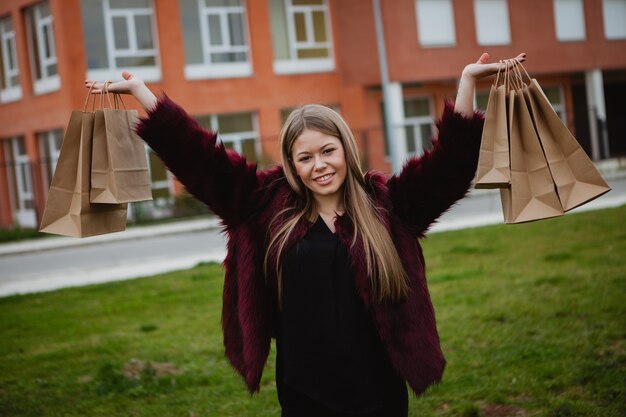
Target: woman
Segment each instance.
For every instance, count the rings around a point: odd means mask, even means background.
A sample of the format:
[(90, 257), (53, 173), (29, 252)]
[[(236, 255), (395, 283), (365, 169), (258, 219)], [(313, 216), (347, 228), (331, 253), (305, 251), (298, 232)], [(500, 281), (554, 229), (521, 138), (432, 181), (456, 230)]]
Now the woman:
[[(122, 80), (108, 85), (109, 92), (131, 93), (149, 113), (136, 130), (194, 196), (208, 205), (222, 220), (228, 238), (222, 321), (226, 354), (234, 367), (243, 376), (251, 393), (257, 390), (273, 336), (277, 342), (277, 388), (283, 416), (408, 416), (407, 382), (416, 395), (440, 380), (445, 366), (426, 282), (424, 262), (417, 238), (422, 237), (431, 223), (467, 192), (475, 171), (483, 118), (472, 110), (475, 80), (496, 73), (502, 64), (488, 64), (488, 54), (483, 54), (479, 61), (464, 68), (454, 106), (447, 105), (439, 125), (439, 135), (430, 152), (407, 162), (401, 173), (390, 178), (377, 173), (362, 173), (353, 134), (340, 116), (324, 106), (308, 105), (292, 112), (281, 131), (281, 165), (263, 172), (217, 142), (215, 134), (206, 131), (166, 96), (157, 99), (142, 81), (125, 72)], [(103, 84), (95, 83), (93, 92), (100, 92)], [(525, 53), (514, 59), (524, 61)]]

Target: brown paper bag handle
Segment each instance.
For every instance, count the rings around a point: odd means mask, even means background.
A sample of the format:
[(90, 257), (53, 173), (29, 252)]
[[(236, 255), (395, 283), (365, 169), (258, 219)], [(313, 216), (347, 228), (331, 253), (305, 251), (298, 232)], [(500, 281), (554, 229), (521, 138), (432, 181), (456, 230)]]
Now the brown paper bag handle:
[(117, 110), (119, 107), (118, 100), (119, 98), (119, 103), (120, 101), (124, 110), (128, 110), (127, 109), (124, 102), (122, 98), (122, 95), (118, 93), (113, 93), (114, 97), (115, 107)]
[(498, 68), (498, 73), (497, 71), (496, 77), (494, 81), (494, 86), (497, 87), (498, 87), (499, 79), (501, 73), (502, 67), (502, 60), (499, 61), (500, 65)]
[(527, 78), (529, 83), (530, 83), (532, 79), (529, 74), (525, 68), (520, 61), (519, 63), (518, 61), (518, 66), (517, 71), (521, 73), (520, 74), (520, 78), (522, 76), (521, 72), (519, 70), (520, 67), (524, 72)]
[[(95, 83), (94, 84), (93, 82), (88, 91), (83, 110), (83, 114), (87, 112), (87, 108), (89, 101), (89, 100), (92, 95), (92, 91)], [(94, 96), (92, 102), (92, 114), (95, 110), (95, 104), (96, 100)]]
[(103, 109), (105, 108), (104, 97), (106, 95), (109, 104), (109, 108), (113, 108), (113, 105), (111, 101), (108, 89), (108, 85), (112, 83), (113, 82), (108, 80), (104, 82), (103, 92), (101, 93), (100, 108)]

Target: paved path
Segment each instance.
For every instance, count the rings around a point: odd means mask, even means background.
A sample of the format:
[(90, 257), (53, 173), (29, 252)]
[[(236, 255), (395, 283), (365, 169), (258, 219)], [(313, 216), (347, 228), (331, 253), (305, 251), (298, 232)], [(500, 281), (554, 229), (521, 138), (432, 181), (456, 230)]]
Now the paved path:
[[(221, 262), (225, 255), (225, 239), (219, 230), (217, 221), (213, 219), (197, 220), (133, 228), (123, 232), (82, 239), (62, 237), (53, 237), (18, 243), (0, 245), (0, 296), (22, 293), (45, 291), (54, 289), (148, 276), (164, 272), (189, 268), (200, 262)], [(471, 194), (443, 216), (432, 228), (433, 232), (502, 223), (502, 216), (498, 191), (474, 190)], [(626, 172), (605, 176), (613, 191), (574, 211), (579, 211), (626, 205)]]

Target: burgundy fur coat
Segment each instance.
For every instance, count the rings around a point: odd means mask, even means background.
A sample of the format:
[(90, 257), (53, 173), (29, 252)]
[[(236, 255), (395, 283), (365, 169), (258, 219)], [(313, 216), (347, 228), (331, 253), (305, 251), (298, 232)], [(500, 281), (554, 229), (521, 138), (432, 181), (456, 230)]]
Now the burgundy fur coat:
[[(238, 154), (224, 149), (214, 134), (203, 129), (180, 107), (165, 95), (137, 128), (138, 133), (160, 157), (191, 194), (206, 204), (221, 218), (228, 237), (228, 253), (224, 262), (225, 272), (222, 319), (226, 357), (242, 376), (251, 392), (258, 391), (261, 377), (270, 350), (276, 301), (275, 280), (265, 278), (262, 267), (270, 223), (275, 214), (295, 201), (296, 196), (286, 181), (281, 167), (260, 171)], [(433, 150), (408, 161), (399, 175), (388, 178), (379, 173), (366, 173), (367, 189), (376, 205), (380, 207), (410, 281), (410, 292), (407, 301), (395, 304), (382, 304), (375, 301), (366, 271), (364, 253), (361, 241), (351, 248), (352, 224), (348, 216), (340, 216), (335, 225), (337, 234), (349, 250), (355, 270), (357, 291), (368, 309), (394, 369), (405, 379), (416, 394), (424, 392), (429, 385), (440, 381), (445, 365), (425, 276), (425, 264), (418, 241), (437, 218), (467, 192), (476, 169), (483, 119), (478, 113), (472, 118), (463, 118), (448, 103), (440, 122), (438, 139), (433, 141)], [(305, 235), (313, 224), (302, 218), (286, 250)]]

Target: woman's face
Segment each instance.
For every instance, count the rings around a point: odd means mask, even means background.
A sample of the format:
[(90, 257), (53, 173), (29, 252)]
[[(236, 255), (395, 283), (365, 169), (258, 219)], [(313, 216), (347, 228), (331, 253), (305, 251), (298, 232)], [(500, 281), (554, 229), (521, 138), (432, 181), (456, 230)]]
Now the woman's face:
[(293, 143), (291, 156), (296, 172), (306, 187), (310, 189), (316, 196), (331, 196), (341, 192), (341, 188), (345, 180), (347, 169), (344, 149), (340, 140), (336, 137), (324, 134), (315, 130), (306, 129)]

